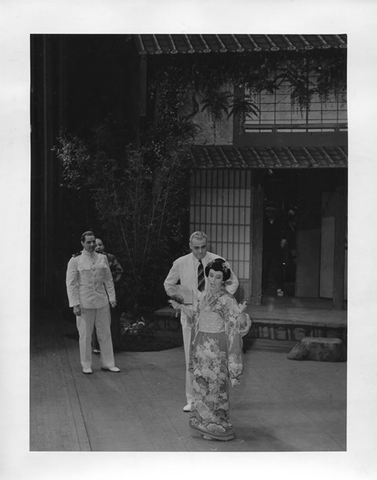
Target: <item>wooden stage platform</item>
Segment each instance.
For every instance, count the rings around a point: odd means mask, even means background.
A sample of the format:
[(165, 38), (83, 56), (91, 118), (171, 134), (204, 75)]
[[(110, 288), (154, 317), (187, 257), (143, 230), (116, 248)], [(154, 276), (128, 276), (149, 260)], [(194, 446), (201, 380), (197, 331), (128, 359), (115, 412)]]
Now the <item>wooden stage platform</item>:
[[(30, 371), (30, 452), (65, 452), (69, 451), (114, 452), (249, 452), (346, 451), (346, 362), (291, 361), (286, 356), (296, 342), (265, 339), (254, 339), (251, 347), (244, 356), (244, 372), (241, 383), (231, 391), (231, 416), (236, 432), (236, 439), (231, 442), (210, 442), (192, 434), (188, 425), (188, 416), (182, 410), (185, 400), (184, 392), (185, 360), (182, 346), (162, 351), (140, 352), (116, 352), (115, 359), (122, 372), (118, 374), (101, 371), (99, 356), (93, 358), (93, 375), (82, 375), (79, 359), (78, 343), (73, 334), (76, 330), (75, 323), (63, 318), (58, 311), (34, 311), (31, 330)], [(85, 471), (89, 472), (91, 461), (88, 457), (85, 462)], [(94, 471), (92, 477), (97, 478)]]

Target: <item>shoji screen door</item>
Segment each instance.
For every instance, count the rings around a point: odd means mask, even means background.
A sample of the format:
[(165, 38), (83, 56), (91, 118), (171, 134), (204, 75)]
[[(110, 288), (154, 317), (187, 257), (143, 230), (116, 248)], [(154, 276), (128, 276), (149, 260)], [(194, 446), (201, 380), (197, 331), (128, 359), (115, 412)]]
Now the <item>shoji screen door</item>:
[(250, 233), (251, 209), (251, 172), (238, 170), (196, 170), (192, 173), (191, 180), (190, 209), (190, 231), (199, 230), (205, 231), (209, 239), (209, 250), (227, 259), (240, 280), (248, 280), (250, 275), (251, 242)]

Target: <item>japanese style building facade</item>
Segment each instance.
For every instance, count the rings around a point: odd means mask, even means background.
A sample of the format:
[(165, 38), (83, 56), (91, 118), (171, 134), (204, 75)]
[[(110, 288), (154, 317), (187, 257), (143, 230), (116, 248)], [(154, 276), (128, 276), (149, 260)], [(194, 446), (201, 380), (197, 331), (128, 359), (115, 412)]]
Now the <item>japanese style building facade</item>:
[[(293, 209), (296, 215), (296, 256), (293, 270), (286, 279), (286, 294), (298, 297), (323, 298), (332, 299), (334, 309), (342, 309), (346, 298), (347, 166), (347, 110), (344, 96), (330, 96), (325, 100), (315, 93), (309, 105), (300, 109), (293, 107), (289, 93), (289, 83), (285, 81), (275, 91), (251, 93), (246, 85), (236, 84), (226, 86), (235, 98), (251, 97), (256, 110), (242, 122), (238, 113), (223, 117), (214, 127), (206, 112), (198, 107), (192, 121), (201, 127), (186, 165), (190, 179), (190, 230), (205, 230), (210, 238), (210, 249), (228, 259), (240, 279), (240, 297), (255, 306), (262, 302), (262, 258), (264, 205), (268, 201), (275, 202), (284, 217)], [(308, 53), (325, 54), (331, 63), (331, 55), (346, 57), (346, 37), (341, 35), (108, 35), (106, 47), (102, 35), (34, 35), (32, 39), (32, 262), (33, 288), (36, 297), (52, 298), (66, 267), (66, 260), (77, 242), (72, 225), (63, 214), (67, 205), (64, 195), (59, 189), (60, 175), (53, 148), (60, 129), (68, 126), (74, 130), (81, 124), (100, 121), (103, 109), (111, 108), (115, 115), (128, 121), (128, 132), (142, 143), (143, 129), (152, 116), (148, 93), (151, 74), (157, 66), (174, 58), (191, 59), (200, 56), (202, 63), (216, 57), (235, 62), (239, 58), (268, 55), (294, 58)], [(82, 204), (73, 222), (82, 225), (88, 216)], [(55, 299), (59, 303), (65, 294), (61, 285)], [(90, 83), (94, 76), (103, 80), (95, 85)], [(77, 65), (82, 65), (81, 76), (77, 75)], [(57, 250), (52, 239), (59, 239)], [(200, 105), (201, 97), (198, 91), (197, 99)], [(95, 54), (102, 47), (101, 55)]]
[[(262, 256), (264, 203), (274, 201), (285, 218), (293, 211), (297, 217), (295, 223), (295, 257), (284, 289), (289, 295), (314, 298), (331, 298), (335, 309), (342, 309), (346, 298), (347, 258), (346, 236), (347, 200), (347, 110), (345, 98), (333, 95), (325, 100), (314, 94), (310, 104), (303, 111), (293, 107), (289, 93), (289, 82), (284, 81), (276, 91), (259, 93), (253, 97), (258, 112), (241, 124), (237, 114), (222, 119), (214, 130), (211, 126), (207, 115), (198, 109), (193, 121), (202, 127), (195, 141), (188, 164), (190, 171), (190, 231), (203, 230), (209, 235), (210, 249), (228, 259), (240, 280), (240, 298), (254, 305), (260, 304), (262, 297)], [(225, 55), (234, 56), (248, 54), (296, 52), (325, 51), (327, 55), (346, 49), (346, 37), (342, 35), (139, 35), (133, 37), (140, 55), (141, 103), (146, 108), (146, 93), (148, 73), (165, 56)], [(231, 93), (241, 99), (250, 94), (245, 86), (230, 85)], [(308, 83), (315, 85), (315, 78), (309, 78)], [(141, 121), (145, 112), (141, 108)]]

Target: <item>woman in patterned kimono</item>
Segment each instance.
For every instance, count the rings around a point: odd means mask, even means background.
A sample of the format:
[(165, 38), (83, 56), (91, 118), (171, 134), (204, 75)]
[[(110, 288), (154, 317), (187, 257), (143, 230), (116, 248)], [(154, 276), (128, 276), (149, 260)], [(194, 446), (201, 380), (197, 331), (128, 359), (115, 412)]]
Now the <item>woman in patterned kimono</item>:
[(247, 333), (251, 325), (250, 317), (243, 312), (245, 305), (238, 304), (234, 297), (226, 291), (224, 285), (231, 275), (229, 264), (222, 259), (218, 258), (208, 264), (205, 269), (205, 273), (208, 278), (209, 288), (200, 295), (196, 309), (192, 310), (174, 301), (170, 301), (174, 308), (183, 309), (190, 319), (192, 330), (189, 370), (193, 377), (194, 401), (190, 415), (190, 426), (198, 432), (202, 434), (205, 439), (226, 441), (235, 438), (234, 430), (229, 418), (229, 385), (233, 386), (238, 384), (243, 369), (242, 354), (242, 336)]

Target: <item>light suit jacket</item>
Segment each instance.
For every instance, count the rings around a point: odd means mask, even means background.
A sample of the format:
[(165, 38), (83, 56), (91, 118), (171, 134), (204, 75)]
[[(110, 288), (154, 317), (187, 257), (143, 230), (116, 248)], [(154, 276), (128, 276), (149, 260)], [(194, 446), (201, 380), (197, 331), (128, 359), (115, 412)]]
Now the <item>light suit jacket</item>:
[[(165, 291), (167, 292), (169, 288), (175, 285), (180, 281), (181, 285), (186, 286), (192, 290), (194, 295), (194, 301), (196, 301), (200, 293), (198, 289), (197, 278), (197, 273), (198, 261), (194, 256), (192, 252), (175, 260), (164, 282)], [(234, 294), (238, 288), (239, 282), (237, 277), (231, 269), (231, 277), (226, 283), (226, 289), (229, 293)], [(207, 264), (216, 258), (223, 258), (211, 252), (207, 252), (205, 256), (202, 260), (204, 270)], [(186, 314), (181, 311), (181, 322), (183, 327), (188, 327), (187, 318)], [(208, 279), (205, 275), (205, 284), (207, 289), (208, 283)]]
[(78, 305), (83, 308), (92, 309), (102, 308), (111, 301), (115, 301), (115, 291), (111, 272), (108, 261), (106, 256), (95, 252), (90, 253), (83, 249), (80, 255), (74, 257), (69, 260), (67, 268), (66, 279), (67, 293), (70, 307)]

